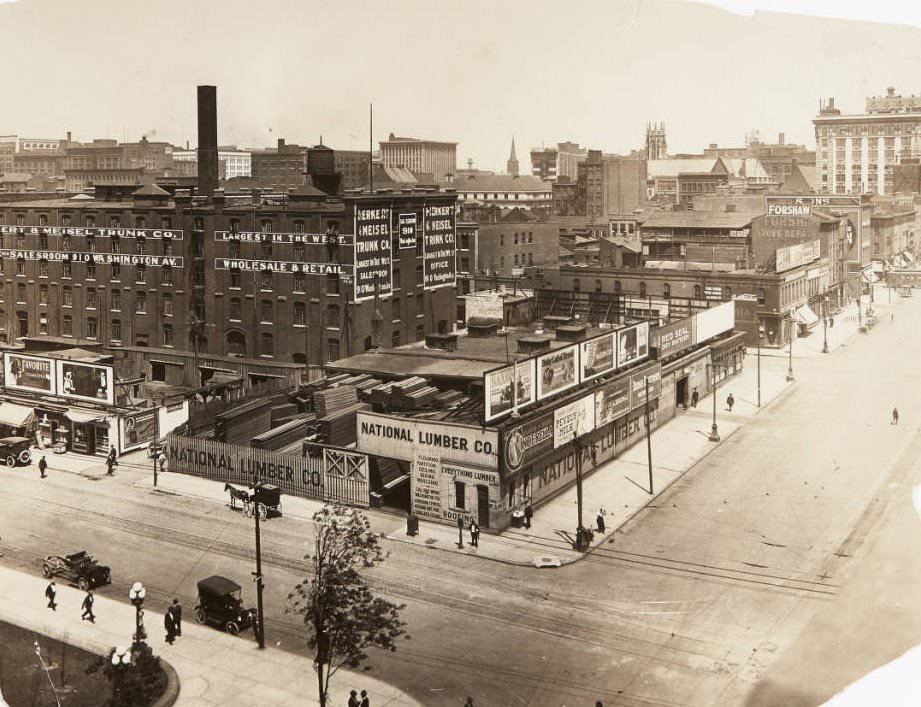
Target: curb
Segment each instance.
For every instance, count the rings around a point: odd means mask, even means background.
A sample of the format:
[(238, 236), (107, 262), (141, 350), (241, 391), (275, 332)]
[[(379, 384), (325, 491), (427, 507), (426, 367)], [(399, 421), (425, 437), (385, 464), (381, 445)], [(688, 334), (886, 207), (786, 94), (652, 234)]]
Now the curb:
[(171, 707), (175, 704), (179, 697), (180, 691), (180, 681), (177, 672), (169, 662), (160, 657), (159, 663), (167, 677), (167, 684), (161, 697), (152, 703), (149, 707)]

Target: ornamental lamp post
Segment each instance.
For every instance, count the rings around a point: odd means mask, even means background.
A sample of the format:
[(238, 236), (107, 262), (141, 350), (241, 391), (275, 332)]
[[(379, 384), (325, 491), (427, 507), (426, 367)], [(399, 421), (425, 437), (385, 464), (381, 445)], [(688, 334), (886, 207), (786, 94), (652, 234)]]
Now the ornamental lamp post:
[(129, 598), (136, 611), (136, 625), (133, 637), (134, 646), (143, 645), (147, 635), (143, 622), (144, 613), (143, 606), (146, 595), (146, 589), (139, 580), (133, 584), (129, 591)]
[(823, 344), (822, 353), (829, 353), (827, 334), (828, 326), (828, 298), (826, 294), (823, 298)]

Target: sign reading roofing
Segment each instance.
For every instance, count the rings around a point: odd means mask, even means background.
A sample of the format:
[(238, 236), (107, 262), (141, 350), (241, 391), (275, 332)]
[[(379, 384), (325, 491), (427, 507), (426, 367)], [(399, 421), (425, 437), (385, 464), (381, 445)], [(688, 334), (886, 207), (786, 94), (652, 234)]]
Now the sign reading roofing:
[(354, 221), (354, 297), (356, 302), (390, 295), (392, 291), (391, 226), (391, 208), (383, 206), (356, 206)]
[(428, 205), (424, 206), (423, 229), (423, 276), (424, 290), (456, 285), (456, 230), (455, 203)]

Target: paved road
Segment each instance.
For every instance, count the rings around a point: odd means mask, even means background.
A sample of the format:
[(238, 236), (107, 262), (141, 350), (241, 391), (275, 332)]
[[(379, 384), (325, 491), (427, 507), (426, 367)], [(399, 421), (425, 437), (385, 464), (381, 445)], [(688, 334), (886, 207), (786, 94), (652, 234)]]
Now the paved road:
[[(372, 572), (372, 581), (384, 593), (405, 603), (411, 637), (393, 654), (372, 656), (374, 673), (429, 705), (460, 705), (469, 693), (482, 705), (591, 705), (599, 698), (607, 705), (729, 705), (745, 703), (754, 685), (795, 642), (816, 613), (831, 608), (850, 577), (854, 559), (895, 495), (889, 484), (904, 481), (913, 420), (921, 420), (921, 402), (907, 397), (921, 336), (907, 325), (921, 302), (909, 299), (895, 322), (886, 322), (828, 358), (796, 362), (797, 386), (730, 438), (623, 529), (612, 542), (574, 566), (538, 572), (393, 542), (389, 562)], [(6, 502), (0, 530), (5, 563), (38, 571), (37, 558), (45, 553), (87, 547), (114, 566), (115, 586), (105, 592), (124, 597), (136, 578), (148, 585), (155, 608), (175, 595), (194, 605), (194, 581), (211, 573), (227, 574), (245, 583), (252, 566), (251, 524), (217, 503), (144, 491), (130, 484), (142, 474), (123, 465), (116, 479), (59, 473), (40, 483), (34, 470), (0, 470), (0, 489)], [(267, 636), (288, 650), (303, 651), (303, 633), (296, 618), (283, 613), (285, 595), (302, 574), (299, 559), (308, 537), (304, 523), (285, 517), (265, 523)], [(899, 404), (905, 424), (891, 427), (887, 419), (894, 401)], [(765, 359), (763, 366), (786, 368), (784, 359)]]

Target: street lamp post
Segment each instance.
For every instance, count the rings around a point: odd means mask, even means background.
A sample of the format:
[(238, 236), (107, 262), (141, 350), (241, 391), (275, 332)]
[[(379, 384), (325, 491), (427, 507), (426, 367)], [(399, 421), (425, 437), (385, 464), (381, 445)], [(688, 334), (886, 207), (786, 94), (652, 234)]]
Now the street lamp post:
[(653, 484), (652, 449), (651, 448), (651, 430), (649, 404), (649, 383), (648, 376), (644, 377), (645, 395), (645, 400), (644, 409), (646, 430), (647, 452), (649, 483), (649, 491), (650, 495), (654, 495)]
[(760, 342), (761, 338), (760, 323), (759, 324), (757, 334), (757, 401), (757, 407), (761, 408), (761, 351)]
[(582, 477), (582, 446), (579, 441), (578, 436), (578, 422), (573, 432), (574, 438), (573, 442), (576, 456), (576, 479), (577, 501), (577, 522), (576, 537), (574, 547), (577, 551), (585, 551), (587, 548), (586, 535), (583, 523), (583, 500)]
[(143, 621), (144, 613), (143, 606), (146, 595), (146, 590), (140, 581), (133, 584), (129, 591), (129, 598), (136, 611), (136, 621), (135, 632), (133, 636), (134, 647), (144, 643), (147, 636)]
[(823, 299), (823, 325), (824, 329), (823, 334), (823, 344), (822, 353), (829, 353), (828, 340), (827, 341), (828, 318), (827, 306), (828, 304), (828, 298), (826, 294)]
[(131, 650), (123, 647), (116, 647), (113, 652), (111, 659), (113, 670), (112, 684), (113, 688), (113, 702), (116, 706), (121, 704), (121, 694), (122, 684), (124, 680), (124, 671), (131, 665), (132, 655)]
[(264, 581), (262, 570), (261, 557), (260, 508), (262, 483), (254, 480), (253, 489), (254, 517), (255, 521), (255, 538), (256, 570), (254, 574), (254, 579), (257, 589), (257, 641), (260, 649), (265, 649), (264, 628), (263, 593)]
[(790, 320), (789, 335), (789, 348), (788, 369), (786, 377), (787, 382), (791, 382), (795, 381), (793, 367), (793, 341), (795, 333), (795, 323), (791, 315)]
[(716, 369), (715, 365), (712, 361), (706, 365), (710, 374), (712, 403), (712, 419), (711, 432), (708, 438), (710, 442), (719, 442), (720, 440), (716, 418)]
[(61, 705), (57, 691), (47, 666), (44, 661), (40, 651), (40, 647), (38, 642), (34, 640), (34, 645), (35, 653), (46, 676), (54, 696), (57, 707), (61, 707)]

